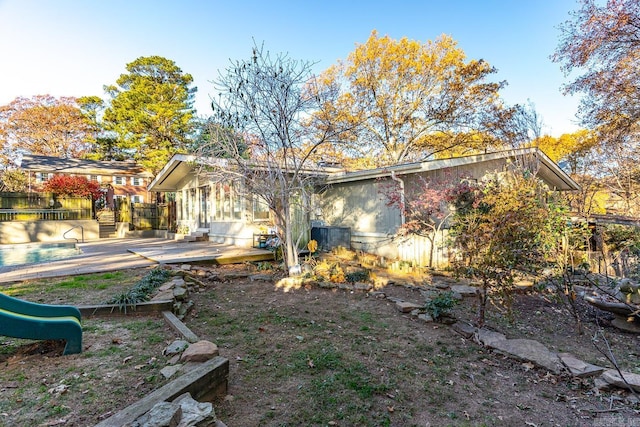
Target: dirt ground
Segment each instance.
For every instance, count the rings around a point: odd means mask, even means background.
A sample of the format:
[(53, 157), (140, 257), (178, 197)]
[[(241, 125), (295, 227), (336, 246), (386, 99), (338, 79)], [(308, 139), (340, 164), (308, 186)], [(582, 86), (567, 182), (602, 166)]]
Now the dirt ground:
[[(391, 300), (367, 296), (365, 292), (312, 288), (283, 292), (272, 285), (245, 281), (213, 282), (206, 292), (194, 296), (197, 309), (187, 323), (197, 334), (218, 343), (222, 354), (231, 360), (229, 397), (217, 403), (218, 414), (232, 425), (252, 426), (347, 425), (439, 426), (448, 425), (561, 426), (634, 425), (639, 416), (637, 402), (625, 392), (601, 392), (593, 387), (593, 381), (553, 375), (546, 371), (490, 351), (462, 337), (443, 324), (424, 323), (407, 314), (400, 313)], [(566, 309), (549, 298), (533, 294), (517, 295), (514, 305), (515, 319), (509, 322), (500, 311), (490, 310), (488, 326), (506, 334), (508, 338), (531, 338), (540, 340), (554, 351), (572, 353), (586, 361), (606, 366), (610, 365), (592, 344), (596, 313), (590, 306), (580, 305), (586, 333), (576, 336), (574, 323)], [(332, 366), (323, 369), (301, 365), (299, 358), (312, 362), (322, 357), (323, 351), (342, 354), (341, 362), (348, 364), (357, 361), (367, 382), (378, 387), (367, 399), (359, 399), (343, 388), (327, 386), (327, 378), (334, 380), (339, 368)], [(610, 345), (624, 368), (637, 372), (640, 367), (640, 342), (637, 336), (624, 334), (606, 325), (605, 313), (598, 313)], [(381, 291), (388, 296), (419, 303), (425, 301), (418, 290), (390, 284)], [(472, 319), (475, 314), (475, 299), (463, 300), (453, 313), (459, 319)], [(334, 391), (336, 400), (318, 396)]]
[[(497, 354), (459, 335), (446, 324), (426, 323), (399, 311), (388, 296), (423, 304), (424, 298), (418, 289), (393, 284), (380, 289), (388, 298), (374, 297), (363, 291), (325, 289), (314, 286), (286, 290), (269, 281), (251, 280), (241, 274), (225, 280), (201, 279), (205, 286), (190, 295), (196, 306), (184, 321), (199, 337), (218, 344), (222, 356), (230, 360), (229, 394), (214, 403), (218, 416), (230, 427), (279, 426), (640, 426), (640, 406), (636, 397), (622, 390), (601, 391), (594, 387), (593, 380), (553, 375), (543, 369)], [(158, 371), (168, 363), (161, 350), (175, 338), (159, 318), (135, 318), (119, 319), (89, 319), (84, 322), (85, 353), (61, 357), (61, 347), (0, 337), (0, 426), (90, 426), (165, 383)], [(577, 336), (574, 322), (566, 308), (549, 295), (531, 294), (516, 295), (512, 319), (493, 306), (488, 314), (488, 326), (513, 338), (536, 338), (554, 351), (572, 353), (583, 360), (603, 366), (612, 365), (594, 345), (594, 334), (599, 331), (595, 344), (602, 345), (604, 336), (622, 368), (640, 374), (640, 337), (623, 333), (608, 325), (609, 316), (585, 304), (579, 305), (586, 332)], [(468, 320), (475, 316), (475, 299), (466, 297), (452, 312), (457, 319)], [(85, 290), (81, 299), (73, 291), (73, 303), (93, 303), (91, 290)], [(246, 270), (246, 266), (207, 267), (217, 273)]]

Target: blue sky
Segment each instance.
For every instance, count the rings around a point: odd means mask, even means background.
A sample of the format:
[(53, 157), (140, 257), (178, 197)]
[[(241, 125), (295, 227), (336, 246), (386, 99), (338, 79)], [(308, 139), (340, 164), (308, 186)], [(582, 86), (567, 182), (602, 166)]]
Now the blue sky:
[(316, 62), (315, 69), (320, 72), (352, 52), (357, 44), (365, 43), (372, 30), (396, 39), (403, 37), (424, 42), (435, 39), (442, 34), (450, 34), (470, 58), (486, 60), (499, 70), (495, 80), (506, 80), (509, 84), (502, 94), (508, 104), (532, 102), (544, 121), (546, 132), (556, 136), (578, 129), (575, 118), (579, 99), (561, 95), (561, 85), (567, 82), (558, 65), (548, 59), (558, 44), (558, 25), (569, 18), (569, 12), (578, 8), (577, 0), (428, 0), (418, 1), (338, 0), (204, 1), (190, 0), (172, 1), (152, 0), (0, 0), (0, 105), (6, 105), (18, 96), (30, 97), (34, 95), (75, 96), (96, 95), (104, 98), (103, 85), (114, 83), (127, 64), (141, 56), (159, 55), (172, 60), (185, 72), (193, 75), (198, 91), (195, 105), (200, 116), (209, 116), (209, 99), (215, 92), (212, 82), (229, 64), (229, 60), (249, 58), (254, 40), (272, 52), (286, 52), (293, 58)]

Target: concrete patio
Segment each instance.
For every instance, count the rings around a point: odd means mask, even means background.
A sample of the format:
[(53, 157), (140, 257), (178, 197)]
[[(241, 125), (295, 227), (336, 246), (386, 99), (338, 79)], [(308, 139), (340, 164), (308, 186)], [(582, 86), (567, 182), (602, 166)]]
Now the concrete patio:
[(125, 269), (149, 267), (160, 264), (189, 263), (193, 262), (219, 264), (248, 261), (256, 261), (273, 259), (273, 253), (265, 250), (250, 248), (245, 248), (209, 242), (199, 242), (179, 243), (172, 240), (157, 238), (135, 238), (133, 239), (103, 239), (77, 244), (83, 254), (66, 259), (34, 264), (0, 267), (0, 283), (6, 283), (48, 277), (84, 274)]

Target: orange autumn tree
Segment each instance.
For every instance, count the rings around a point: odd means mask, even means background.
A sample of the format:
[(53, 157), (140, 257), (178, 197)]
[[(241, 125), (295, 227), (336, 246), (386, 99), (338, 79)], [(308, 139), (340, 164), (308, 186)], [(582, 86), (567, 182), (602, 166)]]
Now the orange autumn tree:
[(32, 154), (69, 158), (80, 158), (86, 153), (91, 151), (97, 134), (97, 128), (82, 111), (78, 105), (76, 98), (70, 97), (56, 98), (50, 95), (41, 95), (30, 98), (18, 97), (7, 105), (0, 106), (0, 161), (10, 164), (14, 163), (18, 152), (28, 152)]
[[(319, 78), (318, 93), (334, 93), (314, 116), (316, 126), (321, 134), (335, 128), (350, 129), (340, 142), (349, 142), (353, 157), (367, 157), (375, 160), (380, 166), (423, 159), (441, 151), (451, 149), (452, 138), (433, 138), (434, 135), (472, 135), (485, 133), (488, 122), (494, 124), (497, 112), (502, 106), (497, 93), (506, 83), (489, 81), (489, 77), (497, 70), (484, 60), (469, 60), (451, 37), (444, 35), (435, 40), (423, 43), (405, 38), (396, 40), (373, 31), (366, 42), (357, 46), (347, 59), (327, 69)], [(470, 141), (466, 138), (458, 138), (456, 143), (465, 144)]]
[(93, 201), (97, 200), (102, 194), (98, 182), (90, 181), (85, 177), (81, 176), (55, 175), (42, 186), (44, 191), (53, 193), (58, 196), (71, 196), (89, 198)]

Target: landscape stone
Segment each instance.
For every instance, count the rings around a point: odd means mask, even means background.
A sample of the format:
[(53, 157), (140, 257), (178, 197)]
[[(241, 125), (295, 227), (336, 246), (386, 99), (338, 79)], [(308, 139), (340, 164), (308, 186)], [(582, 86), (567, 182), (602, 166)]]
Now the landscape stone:
[(563, 368), (559, 358), (557, 354), (551, 351), (545, 346), (538, 341), (527, 339), (510, 339), (506, 340), (498, 340), (491, 343), (490, 347), (503, 353), (513, 356), (518, 359), (532, 362), (537, 365), (547, 369), (553, 373), (558, 374), (562, 372)]
[(180, 269), (187, 271), (190, 271), (192, 267), (190, 264), (182, 264), (180, 267)]
[(251, 273), (247, 271), (240, 271), (236, 272), (226, 272), (219, 277), (223, 280), (230, 281), (230, 280), (241, 279), (249, 277)]
[(414, 303), (403, 301), (396, 301), (396, 306), (399, 311), (403, 313), (409, 313), (413, 310), (415, 309), (419, 309), (423, 308), (422, 306)]
[(269, 282), (273, 281), (273, 275), (269, 274), (256, 274), (249, 276), (250, 281), (262, 281)]
[(463, 295), (458, 292), (451, 291), (451, 298), (458, 301), (462, 301), (464, 297), (463, 296)]
[(386, 295), (384, 292), (378, 291), (370, 291), (367, 295), (375, 298), (379, 298), (382, 299), (386, 297)]
[(353, 286), (349, 284), (344, 283), (340, 283), (336, 286), (338, 286), (338, 289), (345, 290), (353, 290)]
[(568, 369), (570, 373), (574, 376), (578, 377), (583, 378), (589, 377), (601, 374), (605, 369), (605, 368), (595, 365), (587, 363), (578, 359), (571, 354), (567, 353), (560, 353), (558, 356), (562, 362)]
[(159, 292), (150, 300), (153, 301), (169, 301), (174, 299), (173, 290), (174, 289), (170, 289)]
[(494, 331), (489, 330), (485, 328), (480, 328), (482, 329), (477, 330), (478, 340), (481, 344), (486, 345), (484, 346), (492, 347), (494, 343), (506, 340), (506, 336), (504, 334)]
[(435, 321), (434, 320), (430, 315), (425, 313), (422, 313), (417, 316), (419, 320), (421, 320), (427, 323)]
[(604, 391), (609, 391), (615, 388), (615, 386), (611, 384), (604, 379), (600, 376), (601, 377), (595, 377), (593, 381), (594, 381), (594, 387), (599, 390)]
[(186, 300), (188, 296), (188, 292), (186, 288), (182, 287), (177, 287), (173, 289), (173, 296), (176, 300), (180, 301), (184, 301)]
[(464, 297), (475, 297), (477, 293), (477, 288), (473, 286), (463, 285), (453, 285), (449, 288), (452, 292), (457, 293)]
[(188, 392), (176, 398), (173, 402), (158, 402), (152, 409), (132, 423), (132, 427), (191, 427), (221, 425), (216, 423), (216, 416), (212, 404), (208, 402), (201, 403), (193, 399)]
[(208, 426), (216, 421), (216, 415), (212, 403), (208, 402), (201, 403), (191, 397), (190, 393), (185, 393), (174, 400), (173, 403), (181, 406), (182, 414), (179, 427), (199, 426), (201, 425)]
[(441, 291), (439, 291), (435, 289), (422, 289), (418, 292), (420, 292), (421, 296), (425, 298), (426, 300), (430, 300), (436, 297), (441, 294)]
[(608, 369), (602, 373), (601, 378), (609, 384), (628, 390), (629, 386), (637, 392), (640, 392), (640, 374), (636, 374), (622, 371), (622, 375), (624, 376), (624, 380), (620, 375), (617, 370), (612, 369)]
[(185, 280), (181, 277), (176, 277), (170, 282), (172, 283), (176, 286), (185, 286), (186, 284)]
[(160, 292), (163, 292), (171, 289), (174, 287), (174, 283), (172, 282), (166, 282), (158, 288), (159, 293)]
[(355, 290), (364, 291), (369, 291), (371, 288), (372, 290), (373, 285), (369, 283), (357, 282), (354, 284), (354, 288)]
[(182, 413), (182, 409), (180, 404), (167, 402), (159, 402), (151, 408), (152, 409), (132, 423), (132, 427), (177, 427), (181, 421)]
[(207, 279), (214, 281), (221, 281), (222, 279), (221, 274), (217, 272), (215, 272), (211, 271), (213, 272), (208, 272), (207, 277)]
[(167, 379), (171, 378), (174, 375), (181, 369), (183, 365), (181, 364), (177, 364), (175, 365), (170, 365), (165, 367), (160, 370), (160, 373)]
[(324, 282), (319, 282), (318, 285), (321, 288), (328, 289), (332, 289), (337, 287), (337, 284), (336, 284), (332, 282), (322, 281)]
[(187, 303), (181, 304), (181, 305), (177, 311), (179, 319), (180, 318), (184, 318), (188, 312), (192, 309), (194, 305), (194, 301), (188, 301)]
[(192, 344), (183, 352), (180, 360), (183, 362), (204, 362), (218, 355), (219, 351), (217, 345), (209, 341), (202, 340)]
[(452, 325), (452, 329), (467, 339), (473, 337), (477, 330), (477, 328), (470, 324), (466, 322), (459, 321)]
[(611, 322), (612, 325), (617, 328), (626, 332), (640, 334), (640, 322), (636, 321), (628, 321), (628, 317), (620, 316), (616, 315)]
[(189, 347), (189, 342), (185, 340), (175, 340), (170, 344), (163, 350), (163, 354), (169, 356), (181, 353), (188, 347)]
[(396, 283), (396, 286), (400, 286), (410, 290), (416, 289), (415, 285), (411, 282), (400, 282)]

